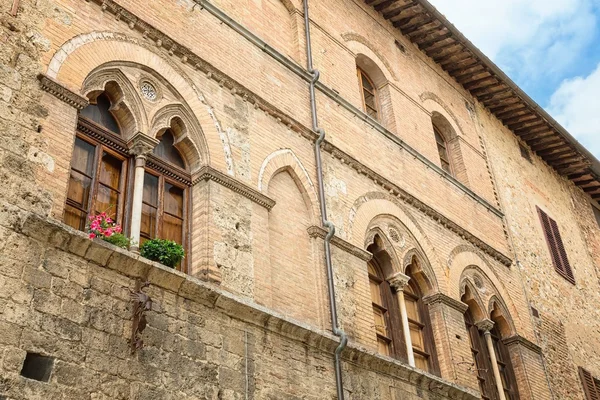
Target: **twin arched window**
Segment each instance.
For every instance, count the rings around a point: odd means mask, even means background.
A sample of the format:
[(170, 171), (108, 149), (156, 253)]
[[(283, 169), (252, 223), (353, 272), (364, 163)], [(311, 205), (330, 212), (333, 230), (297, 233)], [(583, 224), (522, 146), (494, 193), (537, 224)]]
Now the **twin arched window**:
[[(497, 323), (489, 321), (492, 325), (487, 327), (477, 326), (473, 312), (471, 303), (464, 317), (466, 328), (469, 335), (472, 356), (481, 395), (483, 400), (500, 400), (499, 392), (501, 389), (506, 400), (518, 400), (519, 396), (517, 386), (516, 379), (508, 350), (502, 339), (501, 333)], [(495, 368), (498, 371), (501, 382), (497, 382), (495, 378)], [(490, 342), (492, 349), (494, 355), (490, 354)], [(496, 366), (494, 366), (492, 358), (495, 358)], [(485, 337), (489, 334), (489, 338)]]
[[(125, 234), (129, 236), (135, 162), (128, 151), (126, 142), (121, 138), (121, 129), (118, 122), (110, 112), (111, 100), (107, 93), (103, 92), (90, 102), (91, 104), (80, 112), (73, 153), (63, 222), (79, 230), (85, 230), (89, 216), (104, 212), (115, 221), (124, 227)], [(160, 136), (160, 141), (147, 158), (144, 176), (140, 239), (139, 245), (151, 238), (170, 239), (188, 248), (187, 217), (190, 203), (188, 189), (191, 185), (191, 176), (187, 170), (185, 161), (174, 145), (175, 139), (172, 130), (166, 129)]]
[[(407, 268), (408, 277), (411, 278), (403, 288), (393, 288), (388, 279), (384, 278), (384, 271), (390, 271), (390, 256), (380, 246), (381, 239), (376, 235), (375, 242), (367, 249), (373, 253), (373, 257), (368, 263), (368, 270), (375, 331), (377, 339), (378, 350), (380, 354), (410, 361), (408, 356), (409, 348), (414, 358), (414, 366), (422, 370), (434, 373), (438, 371), (437, 360), (435, 353), (435, 345), (428, 311), (422, 300), (422, 293), (416, 281), (413, 277), (413, 265)], [(408, 326), (408, 332), (404, 332), (404, 326)]]

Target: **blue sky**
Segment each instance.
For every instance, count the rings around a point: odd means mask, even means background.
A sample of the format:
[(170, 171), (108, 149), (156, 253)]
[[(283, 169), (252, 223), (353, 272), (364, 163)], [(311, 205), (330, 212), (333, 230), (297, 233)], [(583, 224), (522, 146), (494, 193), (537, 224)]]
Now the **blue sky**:
[(430, 0), (444, 15), (522, 88), (600, 160), (600, 0)]

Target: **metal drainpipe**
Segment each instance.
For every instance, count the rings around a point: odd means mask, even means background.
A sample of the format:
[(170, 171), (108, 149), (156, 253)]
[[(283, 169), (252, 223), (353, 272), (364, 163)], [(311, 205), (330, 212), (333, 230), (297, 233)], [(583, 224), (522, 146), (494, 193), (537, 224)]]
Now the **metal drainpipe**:
[(320, 74), (318, 70), (313, 68), (309, 13), (308, 8), (308, 0), (304, 0), (304, 11), (306, 42), (307, 62), (307, 70), (314, 76), (310, 83), (310, 97), (312, 120), (312, 128), (319, 136), (315, 143), (315, 155), (317, 170), (318, 191), (319, 195), (321, 217), (323, 226), (328, 229), (324, 242), (326, 269), (327, 267), (328, 286), (329, 300), (332, 328), (333, 333), (340, 338), (340, 342), (334, 353), (335, 363), (335, 371), (337, 395), (337, 400), (344, 400), (341, 363), (341, 353), (347, 344), (348, 338), (344, 331), (338, 327), (337, 309), (335, 295), (335, 289), (331, 256), (331, 240), (335, 233), (335, 225), (327, 219), (327, 209), (325, 201), (321, 152), (321, 145), (325, 137), (325, 131), (318, 127), (318, 120), (315, 93), (315, 85), (319, 78)]

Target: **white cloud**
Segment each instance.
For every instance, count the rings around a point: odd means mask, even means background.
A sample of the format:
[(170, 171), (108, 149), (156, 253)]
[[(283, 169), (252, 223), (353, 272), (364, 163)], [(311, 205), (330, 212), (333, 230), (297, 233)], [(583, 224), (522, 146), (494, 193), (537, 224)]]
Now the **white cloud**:
[(600, 102), (598, 101), (600, 90), (600, 63), (595, 70), (588, 77), (578, 77), (565, 80), (551, 97), (550, 104), (548, 110), (551, 115), (596, 156), (600, 160)]
[[(550, 75), (554, 76), (563, 72), (574, 63), (582, 50), (592, 42), (597, 25), (592, 6), (594, 0), (429, 0), (476, 45), (489, 57), (518, 80), (541, 79)], [(540, 71), (540, 65), (545, 65), (544, 71)]]

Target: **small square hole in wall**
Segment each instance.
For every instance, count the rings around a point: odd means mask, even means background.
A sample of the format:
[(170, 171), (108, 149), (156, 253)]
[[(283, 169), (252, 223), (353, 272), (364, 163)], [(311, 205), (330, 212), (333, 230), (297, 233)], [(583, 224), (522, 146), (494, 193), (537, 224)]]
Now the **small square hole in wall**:
[(535, 308), (532, 306), (531, 305), (531, 310), (532, 314), (535, 318), (539, 318), (539, 311)]
[(597, 222), (600, 228), (600, 205), (595, 205), (593, 202), (592, 204), (592, 208)]
[(532, 163), (532, 159), (531, 154), (529, 150), (524, 144), (520, 143), (519, 144), (520, 152), (522, 157), (531, 163)]
[(395, 40), (395, 44), (398, 49), (399, 49), (401, 53), (406, 54), (406, 49), (404, 45), (397, 40)]
[(30, 353), (28, 352), (25, 359), (21, 372), (21, 376), (31, 379), (43, 382), (48, 382), (50, 378), (54, 363), (54, 358), (34, 353)]

